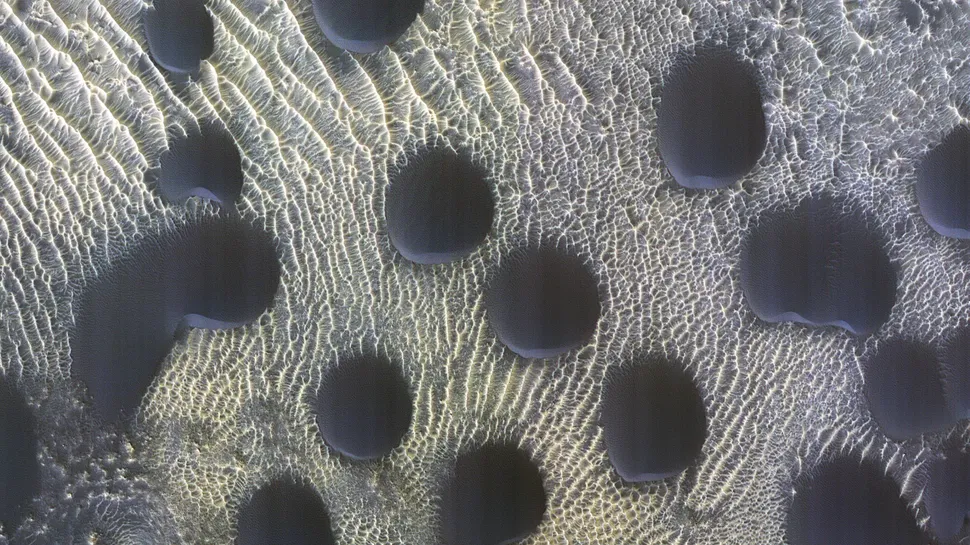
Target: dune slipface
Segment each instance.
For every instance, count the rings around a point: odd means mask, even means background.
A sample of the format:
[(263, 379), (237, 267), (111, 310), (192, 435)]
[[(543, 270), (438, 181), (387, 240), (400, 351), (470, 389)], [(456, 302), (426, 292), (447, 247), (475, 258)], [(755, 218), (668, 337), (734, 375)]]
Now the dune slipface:
[(165, 200), (171, 203), (180, 203), (192, 196), (197, 196), (213, 200), (221, 204), (230, 204), (238, 198), (242, 190), (243, 176), (240, 153), (232, 137), (221, 123), (205, 121), (199, 127), (191, 126), (186, 135), (169, 139), (169, 148), (162, 157), (159, 175), (157, 181), (159, 192)]
[(546, 511), (546, 495), (538, 469), (526, 453), (513, 446), (489, 444), (459, 456), (452, 474), (443, 492), (441, 500), (441, 517), (442, 531), (446, 545), (507, 545), (523, 539), (536, 530)]
[(939, 431), (953, 423), (947, 407), (943, 383), (935, 352), (932, 348), (908, 340), (894, 339), (883, 343), (865, 366), (865, 392), (871, 414), (886, 435), (895, 440), (904, 440), (916, 437), (924, 433)]
[(609, 457), (618, 474), (626, 481), (635, 482), (660, 480), (680, 473), (696, 460), (699, 455), (707, 434), (707, 419), (703, 400), (692, 378), (681, 364), (668, 361), (659, 356), (653, 356), (643, 363), (624, 367), (610, 376), (603, 395), (601, 419)]
[(954, 418), (959, 419), (970, 418), (970, 328), (964, 328), (952, 333), (944, 344), (942, 356), (942, 371), (947, 401)]
[(351, 359), (340, 363), (326, 373), (315, 400), (316, 419), (321, 433), (327, 444), (340, 453), (355, 459), (374, 459), (385, 455), (400, 444), (410, 425), (412, 413), (412, 401), (408, 385), (399, 368), (391, 362), (377, 356), (365, 356)]
[(657, 121), (657, 130), (661, 155), (667, 168), (679, 184), (687, 188), (710, 189), (725, 187), (737, 181), (754, 167), (764, 152), (767, 142), (767, 127), (757, 75), (754, 68), (729, 51), (709, 49), (702, 49), (693, 56), (682, 60), (673, 66), (664, 83)]
[(392, 43), (402, 35), (414, 21), (419, 13), (423, 12), (424, 0), (312, 0), (315, 17), (326, 38), (339, 47), (355, 53), (372, 53)]
[(550, 358), (580, 346), (587, 342), (594, 332), (600, 315), (600, 304), (597, 281), (579, 258), (550, 247), (520, 249), (507, 257), (491, 282), (485, 303), (490, 324), (501, 342), (518, 355), (528, 358)]
[(280, 267), (271, 238), (246, 223), (226, 218), (208, 218), (190, 222), (163, 233), (147, 237), (132, 248), (126, 256), (84, 288), (75, 307), (75, 327), (71, 335), (72, 375), (86, 385), (99, 416), (108, 420), (116, 419), (120, 413), (132, 415), (172, 345), (176, 330), (185, 326), (212, 329), (232, 328), (251, 322), (271, 305), (280, 281)]
[(334, 545), (336, 541), (332, 532), (329, 514), (320, 495), (306, 484), (298, 484), (287, 477), (262, 486), (241, 508), (237, 516), (237, 536), (233, 545)]
[(448, 149), (439, 149), (425, 152), (404, 166), (391, 182), (386, 195), (385, 212), (389, 236), (396, 249), (406, 258), (417, 263), (432, 264), (448, 262), (466, 256), (482, 243), (491, 227), (494, 213), (494, 200), (483, 169), (472, 163), (468, 158)]
[(154, 61), (164, 69), (177, 73), (193, 73), (199, 70), (201, 61), (208, 58), (212, 54), (214, 47), (214, 24), (203, 0), (154, 0), (152, 7), (146, 8), (143, 19), (149, 51)]
[(943, 542), (950, 542), (959, 536), (963, 530), (966, 518), (970, 511), (970, 455), (964, 452), (954, 450), (947, 453), (945, 458), (938, 458), (929, 465), (928, 479), (923, 498), (924, 504), (930, 517), (929, 525), (934, 534)]
[(796, 481), (794, 498), (788, 513), (786, 533), (789, 545), (917, 545), (922, 543), (920, 530), (914, 515), (909, 509), (896, 482), (873, 462), (844, 458), (824, 463), (811, 474)]
[(970, 239), (970, 127), (960, 125), (951, 131), (942, 142), (927, 153), (923, 158), (917, 169), (916, 192), (921, 212), (929, 225), (940, 234), (949, 237), (961, 239)]
[(31, 500), (40, 491), (41, 485), (40, 467), (37, 457), (37, 439), (34, 415), (20, 393), (7, 377), (0, 377), (0, 522), (6, 535), (12, 535), (25, 516)]
[(827, 197), (805, 199), (795, 209), (770, 214), (761, 220), (746, 240), (741, 257), (741, 283), (747, 303), (758, 317), (769, 322), (791, 321), (816, 326), (836, 325), (858, 335), (866, 335), (873, 332), (887, 320), (896, 298), (896, 273), (881, 243), (868, 229), (864, 218), (856, 212), (844, 212)]

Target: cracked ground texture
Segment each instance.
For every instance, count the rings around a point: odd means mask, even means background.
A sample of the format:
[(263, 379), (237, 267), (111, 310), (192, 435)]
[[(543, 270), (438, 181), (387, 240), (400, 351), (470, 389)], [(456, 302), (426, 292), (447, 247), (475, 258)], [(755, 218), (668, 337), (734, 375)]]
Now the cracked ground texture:
[[(945, 0), (922, 2), (924, 17), (910, 27), (898, 1), (429, 0), (424, 13), (397, 43), (372, 55), (351, 55), (327, 44), (304, 0), (211, 0), (216, 49), (193, 82), (175, 82), (155, 67), (147, 55), (139, 0), (0, 0), (0, 356), (4, 372), (17, 378), (38, 416), (44, 489), (21, 531), (36, 543), (229, 544), (240, 504), (261, 484), (288, 471), (303, 476), (321, 491), (339, 544), (436, 544), (436, 498), (457, 452), (488, 440), (514, 441), (532, 454), (544, 478), (549, 510), (529, 544), (781, 544), (793, 480), (831, 454), (872, 458), (897, 477), (925, 524), (919, 473), (943, 441), (965, 441), (968, 427), (901, 443), (887, 440), (870, 417), (863, 395), (862, 364), (883, 341), (900, 335), (932, 343), (970, 321), (970, 246), (937, 236), (920, 216), (914, 191), (914, 168), (921, 155), (970, 114), (970, 7)], [(70, 376), (69, 337), (78, 290), (146, 233), (218, 210), (207, 201), (166, 205), (150, 183), (170, 135), (180, 133), (194, 119), (221, 118), (239, 145), (245, 177), (238, 213), (273, 234), (281, 253), (282, 281), (274, 306), (255, 323), (229, 331), (192, 330), (175, 344), (127, 433), (94, 425)], [(865, 210), (899, 272), (898, 299), (888, 322), (871, 337), (857, 338), (839, 329), (761, 323), (746, 306), (738, 280), (741, 242), (762, 215), (821, 192), (830, 192)], [(655, 129), (664, 75), (676, 60), (698, 44), (719, 44), (737, 52), (761, 73), (768, 130), (768, 149), (753, 171), (728, 189), (703, 192), (679, 188), (660, 161)], [(603, 380), (610, 368), (655, 351), (678, 357), (696, 374), (710, 422), (700, 461), (678, 477), (657, 483), (623, 484), (608, 461), (598, 417)], [(489, 170), (497, 197), (494, 227), (481, 249), (458, 263), (428, 267), (411, 264), (392, 249), (383, 221), (383, 191), (400, 161), (429, 144), (465, 148)], [(484, 290), (507, 254), (529, 239), (564, 243), (585, 260), (601, 285), (602, 317), (588, 345), (546, 362), (523, 360), (501, 345), (487, 325)], [(359, 464), (338, 456), (322, 444), (308, 401), (329, 365), (373, 349), (400, 361), (414, 396), (413, 423), (401, 446), (379, 461)]]

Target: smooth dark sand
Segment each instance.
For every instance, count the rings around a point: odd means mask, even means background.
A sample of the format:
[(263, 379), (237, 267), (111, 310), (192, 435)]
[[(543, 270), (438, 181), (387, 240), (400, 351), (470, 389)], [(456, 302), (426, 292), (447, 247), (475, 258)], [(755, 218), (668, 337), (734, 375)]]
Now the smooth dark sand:
[(970, 455), (955, 449), (946, 453), (945, 458), (937, 458), (930, 463), (928, 469), (928, 479), (923, 498), (923, 502), (930, 517), (929, 526), (933, 533), (944, 543), (953, 541), (962, 534), (967, 516), (970, 512)]
[(871, 414), (887, 437), (896, 440), (910, 439), (925, 433), (939, 431), (953, 423), (946, 404), (943, 382), (935, 352), (932, 348), (916, 342), (900, 339), (892, 339), (881, 344), (875, 354), (864, 366), (865, 384), (865, 394)]
[(410, 425), (412, 414), (412, 401), (408, 385), (399, 367), (385, 358), (373, 356), (362, 356), (340, 362), (325, 374), (314, 404), (317, 423), (324, 440), (331, 448), (351, 458), (364, 460), (378, 458), (386, 455), (400, 444)]
[(960, 125), (951, 131), (940, 144), (929, 151), (923, 158), (917, 168), (916, 194), (921, 212), (929, 225), (943, 236), (961, 239), (970, 239), (970, 126)]
[(795, 484), (795, 496), (788, 512), (786, 533), (789, 545), (921, 545), (921, 532), (914, 515), (901, 495), (899, 485), (880, 468), (870, 461), (862, 461), (852, 458), (840, 458), (824, 463), (810, 475), (801, 478)]
[(491, 227), (494, 213), (494, 200), (486, 178), (486, 172), (467, 157), (447, 149), (435, 149), (424, 152), (402, 167), (391, 181), (386, 193), (385, 214), (390, 238), (396, 249), (406, 258), (417, 263), (432, 264), (449, 262), (466, 256), (484, 241)]
[(334, 545), (336, 541), (332, 532), (329, 513), (319, 493), (305, 484), (298, 484), (290, 478), (284, 478), (262, 486), (241, 508), (237, 517), (237, 536), (233, 545)]
[(32, 412), (23, 397), (8, 377), (0, 377), (0, 463), (0, 522), (3, 526), (3, 533), (9, 536), (14, 533), (27, 513), (32, 498), (41, 491), (41, 473), (37, 455), (37, 441), (36, 422)]
[(149, 52), (153, 60), (165, 70), (182, 74), (198, 72), (202, 60), (206, 59), (212, 54), (214, 47), (214, 24), (203, 0), (154, 0), (153, 6), (145, 9), (143, 19)]
[(767, 127), (756, 69), (729, 51), (705, 48), (675, 64), (665, 79), (658, 113), (657, 130), (661, 155), (666, 166), (677, 182), (686, 188), (705, 189), (722, 188), (734, 183), (754, 168), (766, 149)]
[(868, 230), (866, 219), (856, 212), (850, 212), (826, 197), (813, 197), (803, 201), (794, 209), (771, 213), (765, 216), (746, 239), (741, 256), (741, 283), (747, 303), (758, 317), (769, 322), (796, 322), (817, 326), (836, 325), (858, 335), (869, 335), (887, 321), (896, 298), (896, 272), (878, 238)]
[(653, 356), (641, 363), (625, 366), (611, 373), (604, 388), (601, 417), (609, 457), (617, 473), (627, 482), (638, 482), (660, 480), (679, 474), (697, 459), (707, 435), (707, 417), (702, 397), (690, 374), (679, 362), (669, 361), (659, 356)]
[(395, 41), (406, 32), (419, 13), (423, 12), (424, 0), (312, 0), (313, 9), (317, 22), (329, 41), (346, 50), (358, 53), (372, 53)]
[(526, 538), (537, 529), (545, 513), (547, 504), (542, 479), (536, 466), (525, 452), (511, 445), (490, 444), (458, 456), (453, 473), (442, 494), (440, 511), (443, 537), (447, 545), (507, 545)]
[(115, 420), (122, 414), (132, 416), (171, 347), (177, 330), (184, 326), (217, 329), (236, 327), (253, 321), (271, 305), (279, 284), (281, 271), (274, 245), (268, 235), (243, 222), (226, 218), (209, 218), (191, 222), (172, 230), (146, 238), (127, 251), (126, 255), (84, 288), (75, 305), (76, 323), (71, 335), (72, 375), (86, 385), (96, 410), (102, 419)]
[(485, 301), (489, 321), (499, 340), (515, 353), (525, 358), (550, 358), (578, 347), (589, 341), (597, 326), (601, 309), (597, 281), (580, 258), (544, 245), (540, 248), (528, 248), (517, 250), (504, 258), (501, 267), (492, 279)]
[(170, 203), (181, 203), (193, 195), (213, 200), (221, 204), (230, 204), (239, 198), (244, 181), (240, 154), (235, 141), (220, 122), (203, 121), (199, 127), (190, 127), (186, 136), (169, 139), (169, 148), (162, 157), (157, 183), (158, 189), (163, 198)]
[(950, 334), (943, 346), (941, 362), (943, 378), (948, 405), (955, 420), (970, 418), (970, 328), (962, 328)]
[(922, 22), (923, 16), (923, 12), (919, 4), (914, 0), (900, 0), (899, 5), (903, 19), (911, 31), (916, 32), (919, 28)]

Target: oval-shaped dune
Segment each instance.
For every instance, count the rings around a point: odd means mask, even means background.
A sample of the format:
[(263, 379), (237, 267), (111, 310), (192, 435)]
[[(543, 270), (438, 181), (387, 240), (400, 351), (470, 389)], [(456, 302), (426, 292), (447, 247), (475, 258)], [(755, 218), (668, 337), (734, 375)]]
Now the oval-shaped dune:
[(198, 71), (201, 63), (212, 54), (214, 47), (214, 24), (203, 0), (154, 0), (152, 6), (145, 9), (143, 19), (149, 52), (153, 60), (164, 69), (178, 74), (190, 74)]
[(508, 545), (526, 538), (537, 529), (546, 511), (546, 496), (541, 476), (535, 464), (525, 452), (511, 445), (489, 444), (459, 456), (441, 497), (441, 528), (446, 545)]
[(707, 435), (707, 417), (702, 397), (692, 377), (682, 365), (659, 356), (652, 356), (644, 362), (626, 366), (611, 374), (604, 389), (601, 418), (609, 458), (617, 472), (626, 482), (655, 481), (679, 474), (697, 459)]
[(970, 239), (970, 163), (967, 159), (970, 154), (970, 126), (960, 125), (951, 131), (942, 142), (928, 152), (922, 159), (917, 169), (916, 193), (921, 213), (932, 228), (943, 236), (961, 239)]
[(241, 221), (221, 217), (191, 221), (171, 230), (148, 236), (129, 249), (104, 272), (84, 287), (75, 305), (75, 326), (70, 336), (73, 376), (86, 385), (96, 411), (105, 420), (114, 420), (123, 414), (131, 417), (171, 347), (177, 330), (182, 327), (216, 329), (233, 328), (253, 321), (271, 305), (279, 285), (281, 271), (274, 245), (268, 235)]
[(372, 53), (395, 41), (406, 32), (419, 13), (423, 12), (424, 0), (312, 0), (313, 9), (317, 22), (327, 39), (339, 47), (348, 51), (359, 53)]
[(923, 498), (924, 504), (930, 517), (929, 525), (933, 533), (943, 542), (951, 542), (962, 534), (970, 511), (970, 454), (956, 450), (952, 450), (943, 457), (935, 459), (929, 464), (928, 479)]
[(420, 264), (433, 264), (449, 262), (466, 256), (484, 241), (491, 227), (494, 213), (494, 200), (486, 178), (486, 172), (466, 157), (448, 149), (436, 149), (422, 153), (400, 169), (386, 190), (385, 213), (390, 238), (395, 247), (405, 258)]
[(550, 247), (520, 249), (507, 256), (492, 280), (485, 301), (489, 321), (499, 340), (515, 353), (525, 358), (550, 358), (585, 344), (595, 332), (601, 309), (597, 281), (580, 258)]
[(941, 364), (944, 386), (948, 405), (952, 414), (955, 419), (963, 419), (970, 418), (970, 328), (962, 328), (952, 333), (943, 345)]
[(180, 203), (193, 196), (210, 199), (222, 204), (229, 204), (239, 198), (244, 181), (240, 154), (235, 142), (221, 122), (203, 121), (199, 127), (191, 126), (186, 135), (169, 139), (168, 149), (162, 156), (157, 182), (159, 192), (165, 200), (171, 203)]
[(331, 448), (349, 457), (362, 460), (378, 458), (386, 455), (400, 444), (410, 425), (412, 413), (412, 400), (407, 382), (398, 366), (383, 358), (374, 356), (363, 356), (340, 362), (326, 373), (317, 394), (315, 403), (316, 421), (324, 440)]
[(9, 536), (13, 534), (26, 515), (32, 498), (41, 491), (41, 470), (37, 455), (37, 441), (36, 422), (33, 414), (22, 395), (8, 377), (0, 377), (0, 523), (3, 527), (3, 533)]
[(236, 537), (233, 545), (334, 545), (336, 542), (332, 531), (329, 513), (319, 493), (307, 485), (299, 483), (289, 478), (282, 478), (262, 486), (241, 508), (237, 516)]
[(899, 486), (886, 472), (871, 462), (844, 457), (824, 463), (809, 475), (797, 480), (793, 500), (788, 512), (786, 532), (788, 545), (921, 545), (921, 532), (914, 515), (901, 495)]
[(722, 188), (734, 183), (754, 168), (766, 149), (767, 127), (756, 69), (731, 52), (717, 49), (701, 49), (694, 55), (675, 64), (665, 79), (657, 119), (657, 131), (662, 159), (675, 180), (684, 187), (698, 189)]
[(879, 239), (869, 229), (864, 217), (824, 196), (805, 199), (794, 209), (770, 213), (763, 217), (746, 239), (741, 256), (741, 284), (747, 304), (760, 319), (770, 322), (796, 322), (816, 326), (838, 326), (858, 335), (869, 335), (887, 321), (896, 298), (896, 272)]

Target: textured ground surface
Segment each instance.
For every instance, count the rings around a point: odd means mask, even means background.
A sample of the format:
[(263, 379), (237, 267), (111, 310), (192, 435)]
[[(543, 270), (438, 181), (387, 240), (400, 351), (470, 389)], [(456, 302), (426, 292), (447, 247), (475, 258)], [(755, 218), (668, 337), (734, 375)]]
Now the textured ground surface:
[[(229, 544), (238, 506), (257, 486), (286, 470), (306, 477), (323, 493), (339, 544), (434, 544), (436, 494), (459, 449), (488, 440), (515, 441), (534, 454), (548, 491), (549, 510), (531, 544), (782, 544), (793, 478), (833, 452), (872, 458), (899, 478), (910, 501), (920, 500), (919, 472), (945, 437), (939, 434), (898, 444), (885, 438), (868, 415), (862, 388), (862, 365), (882, 341), (901, 335), (934, 344), (970, 319), (970, 246), (935, 234), (919, 214), (913, 186), (917, 158), (970, 113), (970, 7), (945, 0), (909, 1), (799, 1), (505, 0), (434, 1), (397, 44), (367, 57), (347, 54), (325, 44), (308, 0), (211, 0), (216, 49), (196, 82), (175, 83), (148, 60), (139, 0), (0, 0), (0, 360), (4, 372), (19, 378), (38, 419), (44, 489), (21, 533), (40, 542)], [(211, 205), (193, 198), (186, 207), (166, 204), (146, 179), (166, 148), (166, 134), (182, 132), (192, 118), (220, 117), (239, 144), (246, 176), (238, 211), (274, 234), (282, 254), (283, 278), (275, 304), (258, 322), (232, 331), (193, 331), (176, 343), (129, 434), (94, 425), (70, 376), (69, 330), (77, 291), (142, 234), (190, 215), (213, 215)], [(871, 337), (855, 338), (841, 329), (760, 323), (742, 300), (738, 265), (741, 241), (761, 215), (826, 189), (870, 213), (899, 272), (899, 295), (888, 322)], [(751, 61), (762, 74), (769, 130), (767, 151), (751, 175), (729, 188), (711, 192), (684, 191), (662, 168), (654, 129), (664, 75), (678, 55), (700, 42), (725, 44)], [(652, 350), (677, 356), (695, 370), (708, 410), (709, 432), (698, 466), (660, 484), (625, 485), (609, 465), (596, 415), (607, 369)], [(498, 196), (494, 228), (481, 250), (457, 264), (422, 267), (403, 260), (391, 247), (383, 222), (383, 190), (402, 155), (433, 142), (469, 147), (491, 174)], [(587, 259), (604, 295), (602, 318), (590, 345), (545, 363), (523, 361), (495, 340), (483, 310), (484, 289), (505, 255), (528, 239), (565, 242)], [(411, 431), (389, 458), (362, 464), (338, 457), (321, 444), (308, 400), (328, 365), (349, 353), (380, 350), (402, 362), (416, 401)], [(949, 433), (960, 443), (967, 430), (963, 423)]]

